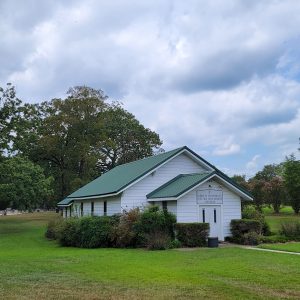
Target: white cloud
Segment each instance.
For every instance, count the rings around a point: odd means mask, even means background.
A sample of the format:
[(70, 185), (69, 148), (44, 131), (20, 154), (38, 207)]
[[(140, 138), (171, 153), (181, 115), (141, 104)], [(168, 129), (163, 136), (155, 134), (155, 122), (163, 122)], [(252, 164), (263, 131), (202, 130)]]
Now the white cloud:
[(235, 154), (240, 152), (240, 145), (232, 143), (228, 144), (226, 144), (221, 148), (219, 148), (215, 149), (213, 153), (214, 155), (223, 156)]
[[(224, 159), (224, 168), (240, 169), (257, 153), (261, 153), (261, 157), (257, 162), (257, 168), (269, 159), (280, 160), (290, 151), (297, 148), (300, 124), (300, 113), (299, 54), (300, 2), (291, 1), (240, 1), (236, 0), (222, 1), (128, 1), (120, 0), (111, 2), (87, 0), (61, 2), (29, 0), (25, 5), (13, 0), (7, 1), (0, 2), (0, 17), (4, 25), (0, 27), (0, 84), (10, 81), (17, 86), (19, 97), (29, 101), (39, 101), (63, 95), (70, 86), (83, 84), (102, 89), (109, 95), (122, 101), (127, 109), (135, 114), (143, 124), (157, 131), (162, 138), (166, 149), (186, 144), (213, 159)], [(255, 148), (269, 149), (268, 157)]]
[(246, 168), (248, 172), (252, 175), (254, 175), (258, 170), (258, 160), (259, 160), (261, 156), (257, 154), (258, 155), (253, 156), (253, 158), (246, 164)]

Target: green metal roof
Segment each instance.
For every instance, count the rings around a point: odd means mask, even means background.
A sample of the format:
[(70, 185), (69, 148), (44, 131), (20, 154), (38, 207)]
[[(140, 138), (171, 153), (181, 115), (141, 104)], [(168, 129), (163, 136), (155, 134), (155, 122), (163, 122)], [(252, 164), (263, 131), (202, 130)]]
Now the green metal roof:
[[(146, 158), (129, 163), (118, 166), (107, 172), (71, 194), (66, 198), (58, 203), (58, 206), (67, 206), (76, 198), (83, 198), (97, 196), (110, 196), (118, 193), (137, 180), (150, 172), (183, 150), (186, 150), (213, 169), (216, 175), (217, 175), (236, 187), (250, 197), (253, 197), (249, 192), (241, 187), (226, 175), (187, 147), (185, 146), (158, 155)], [(200, 180), (200, 177), (208, 173), (203, 173), (199, 174), (180, 175), (172, 180), (178, 179), (177, 183), (172, 185), (169, 189), (173, 186), (178, 184), (178, 189), (174, 187), (174, 191), (184, 189), (184, 186), (192, 185), (194, 181)], [(155, 192), (164, 186), (164, 185), (147, 195), (152, 195), (153, 196)], [(179, 181), (179, 176), (183, 177)], [(165, 190), (166, 194), (169, 190)], [(186, 177), (188, 176), (195, 176), (193, 177)], [(168, 182), (169, 185), (172, 182)]]
[(64, 199), (57, 204), (57, 206), (67, 206), (74, 200), (71, 198), (66, 198)]
[(115, 193), (117, 193), (138, 179), (157, 167), (161, 164), (177, 154), (187, 147), (181, 147), (174, 150), (157, 155), (132, 162), (118, 166), (107, 172), (102, 175), (91, 182), (87, 184), (68, 196), (67, 198), (82, 198), (92, 196), (109, 195)]
[(211, 176), (211, 175), (215, 174), (215, 171), (211, 171), (213, 172), (209, 172), (190, 174), (181, 174), (177, 176), (163, 185), (153, 191), (147, 195), (148, 200), (149, 199), (164, 198), (176, 198), (185, 192), (189, 190)]

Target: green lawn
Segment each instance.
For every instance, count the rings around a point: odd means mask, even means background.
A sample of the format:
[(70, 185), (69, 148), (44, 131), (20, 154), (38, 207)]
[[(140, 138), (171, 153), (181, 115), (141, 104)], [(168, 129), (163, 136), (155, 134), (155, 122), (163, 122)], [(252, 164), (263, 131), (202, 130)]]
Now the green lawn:
[(159, 251), (150, 251), (134, 249), (88, 249), (66, 248), (59, 247), (55, 242), (47, 241), (43, 236), (46, 222), (53, 214), (39, 214), (0, 217), (0, 299), (172, 299), (199, 299), (203, 298), (212, 299), (300, 299), (300, 257), (295, 255), (270, 253), (236, 248), (202, 249), (190, 251), (177, 250)]
[(267, 207), (264, 208), (263, 211), (265, 215), (266, 220), (270, 226), (272, 232), (276, 233), (280, 230), (281, 224), (281, 223), (286, 222), (291, 222), (300, 221), (300, 215), (295, 215), (291, 207), (287, 206), (285, 206), (280, 210), (280, 214), (275, 214), (271, 208)]
[(275, 244), (266, 244), (260, 245), (260, 248), (270, 249), (275, 250), (279, 250), (292, 252), (296, 252), (300, 253), (300, 242), (291, 242), (282, 244), (281, 243)]
[[(291, 206), (282, 206), (280, 210), (280, 215), (293, 215), (294, 213), (294, 212)], [(273, 208), (269, 207), (270, 206), (265, 206), (264, 208), (263, 206), (263, 211), (265, 215), (273, 215), (274, 213), (274, 212)]]

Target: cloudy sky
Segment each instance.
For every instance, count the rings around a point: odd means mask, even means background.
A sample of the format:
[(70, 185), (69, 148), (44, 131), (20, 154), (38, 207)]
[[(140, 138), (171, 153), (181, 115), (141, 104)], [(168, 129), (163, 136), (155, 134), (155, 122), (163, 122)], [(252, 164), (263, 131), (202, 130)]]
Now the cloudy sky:
[(104, 90), (112, 99), (120, 100), (143, 124), (159, 133), (164, 143), (163, 148), (168, 150), (185, 144), (230, 175), (235, 173), (252, 175), (265, 164), (282, 161), (286, 155), (297, 151), (300, 128), (300, 1), (264, 1), (226, 0), (202, 1), (198, 0), (172, 1), (99, 1), (76, 1), (30, 0), (24, 1), (0, 0), (0, 87), (9, 82), (16, 86), (19, 99), (30, 102), (37, 102), (57, 97), (64, 97), (67, 89), (75, 85), (86, 85)]

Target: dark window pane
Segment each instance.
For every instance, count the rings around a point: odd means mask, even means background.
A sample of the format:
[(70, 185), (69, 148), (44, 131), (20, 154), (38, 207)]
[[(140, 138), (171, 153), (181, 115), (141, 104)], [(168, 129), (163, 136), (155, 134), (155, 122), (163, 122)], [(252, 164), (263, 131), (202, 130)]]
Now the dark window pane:
[(162, 201), (162, 206), (163, 210), (167, 211), (168, 207), (167, 209), (167, 201)]
[(94, 213), (94, 202), (91, 202), (91, 214), (93, 217)]
[(107, 215), (107, 201), (104, 201), (104, 215)]

